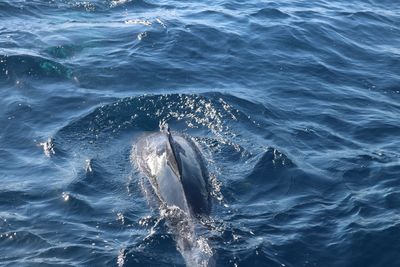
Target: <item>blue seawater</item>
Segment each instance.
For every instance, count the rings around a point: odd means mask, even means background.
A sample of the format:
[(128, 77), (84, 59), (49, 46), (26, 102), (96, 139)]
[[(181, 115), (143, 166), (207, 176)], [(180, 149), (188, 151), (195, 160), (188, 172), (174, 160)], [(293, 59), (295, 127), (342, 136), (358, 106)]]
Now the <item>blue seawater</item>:
[(0, 266), (186, 266), (174, 240), (156, 208), (149, 204), (142, 190), (140, 174), (131, 163), (131, 147), (140, 135), (157, 130), (161, 121), (167, 121), (172, 129), (190, 135), (203, 150), (213, 181), (213, 207), (205, 236), (214, 252), (215, 266), (400, 266), (400, 4), (396, 0), (303, 1), (219, 0), (215, 1), (133, 0), (98, 1), (44, 0), (0, 0)]

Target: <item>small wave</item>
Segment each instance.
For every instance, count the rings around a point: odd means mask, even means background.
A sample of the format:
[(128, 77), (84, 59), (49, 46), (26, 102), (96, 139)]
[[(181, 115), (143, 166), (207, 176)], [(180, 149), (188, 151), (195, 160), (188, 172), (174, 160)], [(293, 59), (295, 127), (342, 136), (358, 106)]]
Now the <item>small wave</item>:
[(136, 1), (130, 0), (107, 0), (109, 7), (114, 9), (119, 8), (128, 8), (132, 7), (139, 8), (154, 8), (158, 6), (158, 5), (149, 1), (141, 0), (134, 0)]
[[(16, 231), (12, 232), (0, 233), (0, 243), (6, 247), (10, 250), (23, 247), (25, 249), (35, 251), (51, 246), (52, 244), (39, 235), (28, 231)], [(2, 251), (4, 256), (7, 254), (6, 251)]]
[(73, 214), (77, 216), (83, 215), (84, 216), (90, 216), (90, 214), (94, 215), (95, 211), (95, 210), (91, 205), (90, 201), (85, 200), (86, 196), (82, 195), (66, 193), (62, 193), (62, 198), (65, 202), (64, 208), (68, 211), (69, 214)]
[(130, 2), (132, 2), (132, 0), (113, 0), (110, 2), (110, 6), (112, 7), (116, 7), (122, 5), (124, 5)]
[(262, 19), (282, 19), (289, 18), (290, 16), (290, 15), (278, 9), (274, 8), (263, 8), (252, 14), (251, 16)]
[(359, 11), (355, 12), (342, 11), (337, 14), (348, 17), (353, 20), (359, 20), (364, 22), (362, 23), (366, 23), (366, 21), (372, 21), (385, 23), (389, 23), (391, 24), (395, 22), (395, 15), (385, 11), (385, 15), (382, 15), (378, 13), (371, 11)]
[(40, 18), (40, 16), (43, 12), (43, 11), (52, 7), (49, 3), (38, 1), (31, 1), (22, 3), (19, 1), (3, 1), (1, 2), (0, 3), (0, 18), (7, 19), (8, 19), (12, 16), (17, 16), (15, 15), (23, 16)]
[(93, 112), (82, 118), (69, 124), (59, 131), (58, 136), (69, 134), (73, 134), (83, 140), (92, 140), (93, 142), (105, 135), (111, 138), (110, 134), (115, 135), (124, 131), (139, 129), (149, 131), (158, 129), (159, 121), (174, 121), (177, 125), (178, 129), (183, 128), (181, 121), (187, 127), (194, 129), (205, 127), (211, 131), (217, 136), (221, 137), (225, 134), (229, 134), (227, 122), (238, 120), (238, 118), (248, 119), (248, 116), (240, 114), (240, 111), (232, 107), (221, 98), (217, 99), (209, 99), (203, 96), (197, 95), (185, 95), (172, 94), (168, 95), (156, 95), (142, 96), (122, 99), (114, 103), (96, 108)]
[(71, 79), (73, 75), (71, 70), (60, 63), (39, 56), (29, 55), (0, 55), (0, 78), (3, 78), (5, 80), (17, 80), (24, 77), (29, 77), (35, 79), (51, 78), (55, 79), (55, 78), (59, 79), (62, 78)]
[(45, 52), (50, 56), (57, 59), (67, 59), (72, 57), (78, 52), (82, 50), (82, 48), (81, 47), (77, 45), (68, 44), (64, 44), (62, 45), (52, 46), (45, 49)]
[(359, 126), (354, 129), (353, 135), (355, 139), (363, 142), (370, 143), (374, 143), (379, 142), (386, 139), (392, 140), (393, 136), (400, 136), (400, 126), (396, 123), (385, 122), (379, 121), (369, 121), (368, 123)]
[(75, 1), (70, 5), (75, 9), (82, 9), (88, 12), (91, 12), (96, 11), (96, 7), (99, 6), (89, 1)]

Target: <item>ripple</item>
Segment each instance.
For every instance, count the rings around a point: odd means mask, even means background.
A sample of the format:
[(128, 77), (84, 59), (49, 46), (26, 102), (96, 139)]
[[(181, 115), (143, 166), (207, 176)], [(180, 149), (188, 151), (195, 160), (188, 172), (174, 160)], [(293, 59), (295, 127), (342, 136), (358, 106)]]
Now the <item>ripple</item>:
[(7, 251), (3, 251), (5, 254), (2, 255), (9, 255), (8, 258), (18, 250), (29, 250), (36, 251), (46, 247), (51, 246), (52, 245), (39, 235), (32, 233), (28, 231), (16, 231), (18, 232), (4, 233), (0, 233), (0, 244), (5, 247), (7, 247)]
[(64, 45), (60, 45), (49, 47), (45, 50), (51, 57), (58, 59), (65, 59), (73, 57), (74, 55), (82, 49), (80, 46), (74, 45), (70, 45), (66, 44)]
[(213, 182), (213, 219), (201, 221), (199, 227), (215, 253), (217, 266), (398, 266), (399, 220), (398, 210), (400, 181), (399, 104), (399, 17), (395, 1), (235, 1), (199, 1), (97, 0), (11, 1), (0, 1), (0, 173), (0, 263), (7, 266), (100, 266), (185, 265), (171, 234), (157, 211), (148, 207), (139, 175), (129, 162), (130, 150), (137, 137), (146, 132), (156, 131), (160, 122), (166, 121), (174, 130), (190, 136), (198, 143), (208, 165)]
[(263, 8), (252, 14), (252, 16), (253, 16), (260, 19), (283, 19), (288, 18), (291, 16), (284, 12), (283, 12), (278, 9), (274, 8)]
[(25, 76), (27, 76), (35, 79), (52, 78), (65, 78), (70, 79), (72, 76), (72, 72), (66, 67), (61, 64), (54, 61), (49, 60), (42, 57), (30, 55), (0, 55), (0, 70), (3, 70), (0, 73), (2, 79), (7, 80), (13, 79), (14, 81)]
[[(61, 136), (70, 132), (80, 137), (80, 139), (91, 139), (93, 142), (105, 134), (116, 134), (125, 130), (139, 129), (152, 130), (158, 129), (159, 121), (167, 121), (184, 122), (187, 127), (195, 129), (201, 127), (206, 127), (218, 136), (226, 132), (226, 128), (224, 120), (228, 118), (235, 120), (239, 118), (248, 119), (248, 116), (240, 114), (240, 111), (234, 109), (220, 98), (216, 100), (210, 99), (197, 95), (184, 95), (172, 94), (168, 95), (142, 96), (131, 98), (126, 98), (111, 104), (102, 106), (81, 119), (61, 129), (58, 135)], [(73, 129), (79, 129), (80, 134), (74, 133)], [(178, 125), (178, 129), (182, 127)]]

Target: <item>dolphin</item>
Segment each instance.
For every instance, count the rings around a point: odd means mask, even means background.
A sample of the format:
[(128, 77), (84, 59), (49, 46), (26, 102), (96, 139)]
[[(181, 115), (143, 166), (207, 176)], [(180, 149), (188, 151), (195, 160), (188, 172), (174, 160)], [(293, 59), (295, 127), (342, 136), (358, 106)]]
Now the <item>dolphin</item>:
[(168, 125), (162, 125), (160, 131), (147, 136), (139, 141), (136, 146), (137, 160), (137, 164), (139, 168), (148, 178), (156, 194), (162, 203), (168, 206), (174, 206), (178, 207), (183, 211), (195, 217), (202, 214), (209, 215), (211, 208), (210, 196), (208, 186), (209, 175), (203, 158), (197, 145), (189, 138), (181, 134), (176, 133), (172, 134)]
[(196, 233), (198, 219), (204, 216), (208, 216), (211, 210), (211, 199), (209, 189), (209, 176), (203, 156), (194, 141), (187, 136), (175, 132), (171, 132), (167, 124), (161, 124), (160, 131), (144, 136), (137, 141), (132, 152), (133, 159), (139, 169), (148, 179), (155, 194), (159, 200), (161, 217), (165, 218), (177, 244), (178, 248), (185, 260), (188, 266), (213, 266), (213, 254), (212, 250), (205, 239)]

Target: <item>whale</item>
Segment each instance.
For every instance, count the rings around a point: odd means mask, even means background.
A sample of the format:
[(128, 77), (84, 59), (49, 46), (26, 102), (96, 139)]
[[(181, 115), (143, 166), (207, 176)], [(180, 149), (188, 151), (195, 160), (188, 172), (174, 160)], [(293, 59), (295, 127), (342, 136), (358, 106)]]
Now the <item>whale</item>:
[(209, 175), (204, 158), (198, 146), (189, 136), (176, 132), (172, 132), (167, 124), (160, 124), (160, 130), (143, 136), (138, 139), (132, 150), (132, 159), (137, 167), (143, 175), (150, 183), (159, 204), (160, 215), (164, 218), (177, 244), (177, 248), (185, 260), (187, 266), (213, 266), (213, 252), (206, 239), (198, 235), (196, 231), (198, 227), (200, 219), (210, 215), (211, 209), (211, 201), (209, 181)]

